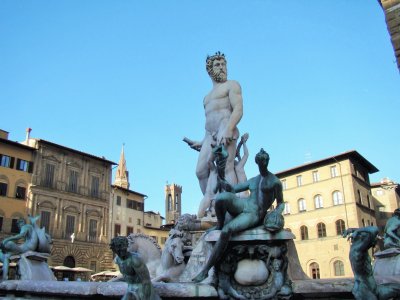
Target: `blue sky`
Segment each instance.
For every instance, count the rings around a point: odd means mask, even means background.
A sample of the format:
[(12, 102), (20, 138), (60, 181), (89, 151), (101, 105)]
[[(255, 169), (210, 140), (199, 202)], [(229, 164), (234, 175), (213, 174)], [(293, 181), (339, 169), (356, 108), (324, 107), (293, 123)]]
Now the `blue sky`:
[[(372, 182), (387, 176), (399, 182), (398, 169), (400, 165), (399, 142), (400, 79), (383, 12), (377, 1), (354, 0), (318, 1), (135, 1), (28, 1), (2, 0), (0, 4), (0, 128), (10, 132), (10, 140), (23, 141), (26, 127), (32, 127), (32, 137), (41, 138), (118, 162), (121, 147), (124, 142), (132, 189), (148, 196), (145, 209), (164, 212), (164, 187), (167, 181), (183, 185), (183, 212), (195, 213), (202, 197), (195, 174), (197, 154), (181, 141), (183, 136), (201, 140), (204, 134), (204, 115), (202, 99), (212, 86), (205, 69), (205, 56), (219, 50), (225, 53), (228, 60), (228, 77), (239, 81), (243, 89), (244, 115), (239, 126), (241, 133), (249, 132), (248, 148), (252, 157), (263, 147), (271, 154), (270, 171), (276, 172), (353, 149), (358, 151), (381, 171), (371, 176)], [(256, 175), (257, 170), (252, 158), (245, 168), (249, 177)]]

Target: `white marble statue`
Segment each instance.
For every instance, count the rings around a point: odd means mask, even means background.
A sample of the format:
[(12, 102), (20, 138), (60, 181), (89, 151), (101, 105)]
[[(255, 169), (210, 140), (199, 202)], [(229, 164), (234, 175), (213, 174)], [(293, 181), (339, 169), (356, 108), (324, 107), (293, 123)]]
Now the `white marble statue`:
[(204, 106), (206, 119), (205, 128), (205, 135), (202, 141), (198, 142), (185, 138), (190, 147), (200, 152), (196, 169), (196, 174), (198, 178), (201, 190), (205, 196), (201, 202), (199, 207), (198, 216), (200, 218), (204, 216), (211, 200), (215, 194), (210, 188), (209, 184), (216, 184), (216, 177), (213, 173), (210, 161), (212, 154), (212, 146), (223, 144), (229, 154), (225, 170), (225, 177), (228, 182), (234, 185), (238, 183), (238, 179), (235, 170), (234, 160), (236, 156), (236, 143), (239, 137), (239, 133), (237, 126), (243, 115), (243, 105), (241, 88), (239, 82), (232, 80), (227, 80), (227, 73), (226, 60), (224, 54), (217, 52), (215, 55), (207, 57), (206, 64), (207, 71), (212, 81), (213, 86), (211, 90), (205, 97), (203, 102)]

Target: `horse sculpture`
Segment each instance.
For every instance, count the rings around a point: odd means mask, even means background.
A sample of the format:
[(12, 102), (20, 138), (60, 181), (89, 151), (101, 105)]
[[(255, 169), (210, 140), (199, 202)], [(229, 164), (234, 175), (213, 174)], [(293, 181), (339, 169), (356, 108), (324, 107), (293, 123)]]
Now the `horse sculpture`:
[(149, 236), (141, 233), (133, 233), (127, 237), (129, 242), (128, 251), (140, 253), (142, 259), (146, 265), (149, 271), (151, 278), (155, 277), (157, 268), (160, 264), (161, 252), (161, 248), (155, 240)]
[(184, 249), (184, 244), (182, 240), (183, 232), (182, 232), (173, 228), (170, 232), (161, 255), (161, 263), (157, 269), (157, 276), (151, 280), (154, 282), (158, 282), (160, 281), (167, 282), (178, 282), (178, 279), (185, 267), (183, 251)]

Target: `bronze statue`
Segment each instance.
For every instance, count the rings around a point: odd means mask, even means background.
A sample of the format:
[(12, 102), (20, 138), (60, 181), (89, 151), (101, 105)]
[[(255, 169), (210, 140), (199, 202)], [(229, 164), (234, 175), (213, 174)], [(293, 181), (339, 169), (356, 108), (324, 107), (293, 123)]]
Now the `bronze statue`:
[[(259, 167), (260, 175), (252, 178), (242, 183), (232, 186), (225, 181), (221, 181), (223, 188), (227, 191), (217, 195), (215, 205), (215, 210), (218, 221), (218, 225), (216, 229), (220, 229), (221, 233), (220, 237), (214, 246), (213, 250), (209, 259), (203, 269), (192, 281), (201, 282), (208, 276), (208, 272), (215, 264), (219, 262), (227, 247), (231, 236), (236, 233), (249, 229), (258, 225), (262, 222), (268, 210), (276, 199), (278, 205), (283, 202), (282, 186), (280, 181), (275, 175), (268, 171), (269, 155), (262, 148), (255, 158), (255, 161)], [(239, 192), (250, 190), (250, 196), (247, 198), (240, 198), (235, 195)], [(233, 217), (229, 222), (225, 222), (225, 216), (227, 212)]]
[(400, 208), (399, 208), (394, 211), (394, 212), (393, 216), (388, 220), (385, 227), (384, 240), (384, 247), (385, 249), (392, 248), (400, 248)]
[(120, 271), (128, 285), (127, 291), (121, 300), (156, 300), (160, 299), (152, 285), (149, 272), (144, 262), (138, 253), (128, 251), (128, 238), (121, 236), (111, 239), (110, 249), (118, 255), (115, 260), (119, 267)]
[[(5, 238), (0, 245), (0, 259), (3, 263), (3, 273), (2, 277), (4, 281), (8, 279), (9, 259), (11, 255), (23, 254), (29, 251), (35, 251), (43, 253), (50, 253), (50, 249), (51, 239), (49, 235), (45, 233), (44, 228), (40, 229), (36, 223), (40, 216), (33, 217), (29, 215), (30, 224), (26, 223), (25, 219), (21, 218), (17, 221), (17, 225), (21, 231), (16, 235)], [(21, 239), (25, 240), (22, 244), (18, 244), (15, 242)]]
[(397, 284), (387, 284), (377, 285), (377, 284), (373, 275), (373, 271), (370, 257), (368, 251), (370, 248), (375, 246), (377, 242), (378, 232), (378, 228), (374, 226), (370, 226), (362, 228), (349, 228), (343, 232), (343, 237), (348, 237), (351, 241), (351, 245), (349, 257), (354, 275), (354, 284), (352, 292), (356, 300), (381, 300), (388, 299), (400, 296), (400, 286)]

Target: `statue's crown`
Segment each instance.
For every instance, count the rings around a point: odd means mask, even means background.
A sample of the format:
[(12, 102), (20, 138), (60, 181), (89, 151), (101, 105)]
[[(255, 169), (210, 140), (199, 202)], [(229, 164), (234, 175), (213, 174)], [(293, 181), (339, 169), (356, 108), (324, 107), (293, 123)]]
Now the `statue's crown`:
[(207, 55), (206, 62), (208, 62), (208, 61), (217, 59), (221, 58), (225, 59), (225, 54), (224, 54), (219, 51), (217, 51), (214, 55), (210, 56), (211, 55)]

